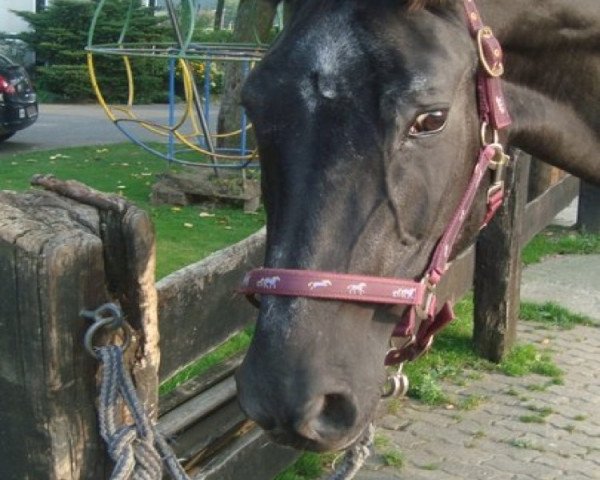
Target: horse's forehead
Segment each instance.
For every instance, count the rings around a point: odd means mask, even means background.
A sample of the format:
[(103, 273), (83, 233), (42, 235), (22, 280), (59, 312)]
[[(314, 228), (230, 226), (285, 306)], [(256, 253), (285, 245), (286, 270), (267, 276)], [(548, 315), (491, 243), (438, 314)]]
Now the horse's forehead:
[[(438, 51), (440, 57), (447, 56), (449, 47), (436, 38), (440, 30), (439, 25), (433, 25), (431, 17), (421, 24), (416, 21), (400, 21), (382, 17), (382, 13), (378, 16), (377, 12), (370, 12), (369, 18), (358, 14), (352, 7), (352, 2), (348, 2), (333, 10), (320, 15), (313, 15), (304, 19), (305, 27), (303, 34), (289, 45), (293, 49), (289, 53), (302, 63), (302, 69), (306, 71), (324, 78), (340, 78), (357, 75), (359, 66), (370, 68), (379, 64), (382, 69), (393, 67), (402, 71), (404, 79), (408, 80), (404, 86), (407, 90), (420, 90), (426, 87), (431, 75), (435, 58), (432, 51)], [(429, 51), (427, 55), (413, 45), (426, 34)], [(388, 22), (386, 32), (382, 31), (382, 26)]]
[(342, 69), (353, 63), (360, 54), (361, 50), (356, 31), (352, 24), (351, 12), (349, 8), (343, 8), (330, 14), (318, 16), (299, 43), (300, 50), (306, 53), (307, 63), (311, 70), (323, 74), (333, 75), (341, 73)]

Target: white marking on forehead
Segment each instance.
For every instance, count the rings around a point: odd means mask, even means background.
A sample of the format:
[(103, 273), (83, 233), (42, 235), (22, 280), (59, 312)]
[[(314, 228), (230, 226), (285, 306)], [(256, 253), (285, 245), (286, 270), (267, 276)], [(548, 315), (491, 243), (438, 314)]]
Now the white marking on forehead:
[(345, 20), (346, 16), (340, 15), (323, 22), (323, 28), (316, 29), (319, 36), (316, 42), (316, 52), (315, 65), (316, 69), (322, 76), (336, 75), (340, 73), (344, 66), (348, 65), (353, 61), (356, 54), (356, 40), (352, 34), (348, 24)]
[[(348, 8), (334, 14), (321, 17), (300, 42), (300, 48), (307, 53), (308, 60), (307, 71), (318, 75), (318, 87), (320, 95), (330, 99), (335, 98), (344, 70), (348, 68), (354, 63), (359, 52), (358, 43), (350, 27), (350, 18)], [(313, 78), (302, 79), (300, 86), (301, 94), (311, 112), (316, 108), (317, 100)]]
[(425, 76), (419, 74), (415, 74), (411, 80), (411, 82), (408, 88), (408, 92), (417, 92), (421, 91), (426, 90), (429, 82), (429, 79)]

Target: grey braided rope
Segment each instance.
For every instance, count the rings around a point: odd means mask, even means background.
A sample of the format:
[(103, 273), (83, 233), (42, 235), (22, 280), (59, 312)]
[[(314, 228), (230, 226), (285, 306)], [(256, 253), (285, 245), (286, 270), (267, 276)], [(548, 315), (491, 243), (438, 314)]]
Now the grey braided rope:
[(375, 432), (375, 428), (372, 422), (367, 428), (361, 438), (345, 452), (342, 461), (328, 480), (349, 480), (353, 479), (370, 455)]
[[(100, 433), (107, 445), (108, 452), (115, 464), (110, 480), (161, 480), (163, 476), (163, 462), (166, 466), (168, 472), (174, 480), (190, 480), (188, 476), (179, 463), (174, 453), (166, 441), (151, 423), (138, 398), (131, 378), (123, 363), (122, 348), (113, 345), (101, 347), (96, 350), (99, 358), (104, 367), (100, 390), (99, 413)], [(134, 425), (122, 424), (119, 419), (119, 406), (124, 401), (134, 420)]]

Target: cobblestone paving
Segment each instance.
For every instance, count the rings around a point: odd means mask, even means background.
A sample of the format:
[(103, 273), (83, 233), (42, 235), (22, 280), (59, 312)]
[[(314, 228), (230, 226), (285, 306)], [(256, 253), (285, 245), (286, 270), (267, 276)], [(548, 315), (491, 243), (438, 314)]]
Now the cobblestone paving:
[[(573, 480), (600, 479), (600, 328), (580, 327), (565, 331), (545, 330), (534, 324), (521, 322), (518, 341), (537, 344), (539, 348), (551, 350), (555, 363), (565, 372), (563, 385), (553, 385), (544, 389), (539, 387), (548, 383), (548, 378), (535, 375), (517, 378), (494, 373), (486, 373), (477, 380), (470, 380), (466, 386), (448, 385), (448, 391), (459, 397), (484, 396), (482, 402), (471, 410), (449, 409), (445, 407), (428, 407), (409, 399), (405, 400), (397, 415), (388, 414), (389, 406), (382, 402), (377, 433), (379, 446), (356, 480), (389, 480), (397, 478), (411, 480), (552, 480), (556, 479)], [(401, 451), (404, 459), (402, 467), (384, 466), (383, 454), (389, 449)], [(531, 409), (552, 409), (542, 423), (526, 423), (523, 419), (536, 413)]]

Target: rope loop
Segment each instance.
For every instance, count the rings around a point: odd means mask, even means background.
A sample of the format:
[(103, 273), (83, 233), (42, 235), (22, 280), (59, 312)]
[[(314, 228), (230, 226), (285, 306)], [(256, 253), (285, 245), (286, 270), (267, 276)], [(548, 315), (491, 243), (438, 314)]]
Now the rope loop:
[[(171, 477), (176, 480), (191, 480), (179, 463), (174, 452), (149, 419), (138, 397), (131, 377), (124, 364), (122, 347), (114, 345), (94, 347), (94, 355), (103, 365), (98, 412), (100, 434), (107, 445), (107, 450), (115, 465), (109, 480), (163, 480), (163, 462)], [(132, 421), (126, 422), (123, 417), (130, 417)], [(127, 409), (128, 415), (123, 415), (123, 409)]]
[(360, 439), (356, 443), (346, 450), (343, 455), (341, 463), (337, 467), (334, 462), (335, 471), (327, 480), (352, 480), (361, 468), (371, 453), (371, 449), (373, 442), (375, 431), (374, 423), (370, 423)]

